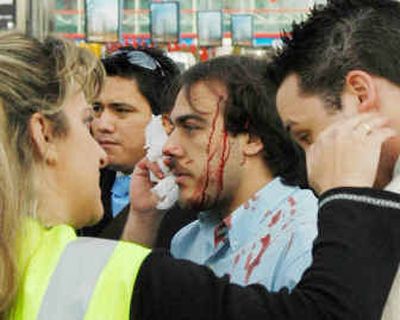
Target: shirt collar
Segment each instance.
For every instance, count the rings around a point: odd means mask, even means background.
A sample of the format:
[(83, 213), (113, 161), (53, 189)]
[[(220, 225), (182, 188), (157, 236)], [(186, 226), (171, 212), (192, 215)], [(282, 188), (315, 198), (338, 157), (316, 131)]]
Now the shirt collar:
[(129, 197), (130, 185), (131, 176), (123, 174), (124, 173), (117, 172), (111, 191), (113, 195), (116, 195), (120, 197)]
[(204, 211), (199, 214), (199, 222), (201, 227), (209, 229), (211, 225), (213, 230), (209, 230), (210, 236), (214, 237), (216, 227), (221, 229), (221, 223), (227, 227), (228, 237), (233, 250), (237, 246), (244, 243), (248, 238), (253, 236), (254, 231), (259, 229), (260, 222), (268, 212), (274, 212), (284, 200), (288, 198), (288, 197), (299, 188), (283, 184), (280, 177), (276, 177), (253, 195), (249, 200), (244, 203), (228, 216), (221, 221), (215, 213), (211, 211)]

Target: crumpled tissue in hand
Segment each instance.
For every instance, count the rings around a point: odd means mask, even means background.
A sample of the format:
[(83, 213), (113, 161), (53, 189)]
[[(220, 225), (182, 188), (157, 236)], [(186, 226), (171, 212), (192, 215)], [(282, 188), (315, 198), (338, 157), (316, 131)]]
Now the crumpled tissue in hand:
[(151, 120), (147, 126), (145, 132), (146, 144), (145, 142), (146, 156), (151, 162), (157, 162), (166, 177), (160, 180), (154, 174), (150, 173), (150, 180), (158, 183), (150, 190), (160, 199), (157, 205), (157, 209), (162, 210), (167, 210), (173, 206), (178, 199), (179, 195), (179, 187), (175, 182), (175, 178), (171, 173), (168, 167), (164, 164), (163, 159), (162, 149), (168, 137), (162, 124), (162, 118), (160, 115), (156, 116), (153, 115)]

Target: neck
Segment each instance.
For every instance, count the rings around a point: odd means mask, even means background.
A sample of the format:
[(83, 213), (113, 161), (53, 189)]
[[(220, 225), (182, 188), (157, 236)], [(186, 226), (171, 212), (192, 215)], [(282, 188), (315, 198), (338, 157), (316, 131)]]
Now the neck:
[(130, 168), (119, 166), (108, 165), (107, 168), (108, 169), (116, 172), (120, 172), (124, 174), (125, 175), (129, 175), (133, 173), (134, 167)]
[(37, 195), (37, 201), (36, 214), (41, 223), (46, 227), (50, 227), (62, 224), (70, 224), (69, 218), (69, 209), (66, 202), (62, 191), (55, 182), (51, 179), (42, 179), (38, 182)]
[(274, 179), (272, 174), (265, 164), (264, 160), (257, 158), (258, 159), (253, 159), (246, 164), (246, 167), (242, 176), (243, 178), (239, 185), (237, 190), (234, 196), (227, 207), (227, 209), (221, 212), (226, 212), (226, 217), (247, 201), (257, 192)]
[(396, 136), (387, 140), (382, 146), (378, 170), (374, 184), (374, 188), (382, 189), (392, 180), (393, 176), (393, 172), (397, 161), (400, 155), (400, 136)]

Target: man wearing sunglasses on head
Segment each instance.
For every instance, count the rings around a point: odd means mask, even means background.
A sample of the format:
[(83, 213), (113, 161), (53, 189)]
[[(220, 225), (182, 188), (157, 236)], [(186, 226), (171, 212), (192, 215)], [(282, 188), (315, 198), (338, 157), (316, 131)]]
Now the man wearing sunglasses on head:
[[(171, 104), (169, 100), (169, 87), (179, 74), (179, 70), (175, 63), (160, 50), (153, 48), (135, 48), (130, 46), (121, 48), (102, 60), (107, 75), (103, 92), (93, 104), (94, 119), (91, 127), (94, 137), (106, 152), (108, 157), (108, 167), (102, 171), (100, 183), (102, 191), (102, 200), (105, 212), (103, 219), (97, 225), (82, 229), (82, 235), (116, 239), (120, 238), (129, 210), (129, 194), (130, 176), (136, 164), (145, 154), (145, 129), (153, 115), (165, 114), (169, 111)], [(194, 218), (194, 214), (190, 212), (183, 213), (176, 209), (172, 209), (162, 222), (156, 243), (157, 246), (168, 247), (170, 239), (175, 231)]]

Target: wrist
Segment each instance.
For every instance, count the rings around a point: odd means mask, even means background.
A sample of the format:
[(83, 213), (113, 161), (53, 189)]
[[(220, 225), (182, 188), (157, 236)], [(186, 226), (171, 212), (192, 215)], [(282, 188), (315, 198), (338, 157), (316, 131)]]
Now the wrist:
[(130, 210), (130, 213), (126, 222), (122, 236), (122, 240), (138, 243), (148, 247), (152, 247), (155, 241), (158, 230), (162, 219), (164, 214), (158, 211), (147, 212), (146, 214), (140, 214), (134, 211), (135, 210)]

